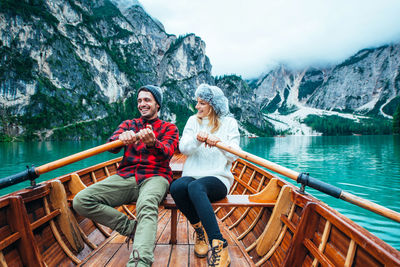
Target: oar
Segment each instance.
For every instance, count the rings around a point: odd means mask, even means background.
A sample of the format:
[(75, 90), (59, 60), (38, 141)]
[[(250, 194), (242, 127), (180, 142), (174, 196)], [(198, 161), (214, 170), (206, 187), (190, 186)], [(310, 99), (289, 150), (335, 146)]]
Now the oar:
[(19, 173), (0, 179), (0, 189), (30, 179), (34, 184), (34, 180), (42, 174), (46, 173), (59, 168), (67, 165), (84, 159), (101, 153), (107, 151), (120, 147), (124, 145), (122, 141), (117, 140), (112, 142), (111, 142), (89, 149), (66, 157), (43, 165), (35, 168), (35, 167), (28, 168), (28, 169)]
[(311, 177), (307, 174), (297, 172), (282, 166), (249, 153), (242, 150), (236, 149), (232, 147), (221, 142), (217, 142), (216, 147), (217, 147), (268, 169), (292, 179), (304, 186), (308, 186), (330, 195), (341, 199), (371, 211), (398, 222), (400, 222), (400, 213), (397, 212), (377, 204), (344, 191), (337, 187)]

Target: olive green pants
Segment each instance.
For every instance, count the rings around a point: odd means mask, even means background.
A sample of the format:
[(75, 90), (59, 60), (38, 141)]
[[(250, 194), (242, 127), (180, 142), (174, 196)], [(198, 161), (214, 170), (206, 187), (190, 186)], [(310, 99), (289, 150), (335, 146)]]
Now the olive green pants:
[[(158, 215), (158, 208), (159, 204), (165, 196), (169, 186), (167, 179), (160, 176), (155, 176), (145, 180), (138, 186), (134, 177), (124, 178), (117, 175), (112, 175), (106, 179), (90, 186), (79, 192), (75, 197), (73, 201), (73, 207), (75, 211), (81, 215), (91, 219), (116, 231), (123, 235), (128, 235), (133, 231), (135, 224), (133, 220), (129, 220), (127, 216), (114, 208), (121, 205), (136, 201), (137, 225), (133, 248), (139, 252), (140, 260), (138, 266), (150, 266), (154, 260), (154, 249), (157, 229)], [(127, 266), (135, 266), (132, 253)]]

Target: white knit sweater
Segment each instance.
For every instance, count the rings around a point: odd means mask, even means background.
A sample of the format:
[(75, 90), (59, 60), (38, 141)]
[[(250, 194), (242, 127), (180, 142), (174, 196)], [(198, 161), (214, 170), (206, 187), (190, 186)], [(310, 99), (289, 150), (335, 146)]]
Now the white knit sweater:
[[(232, 163), (238, 157), (228, 152), (226, 152), (215, 147), (205, 147), (204, 142), (199, 142), (196, 138), (197, 134), (201, 131), (209, 133), (212, 127), (208, 126), (209, 121), (208, 118), (203, 118), (202, 123), (198, 123), (196, 115), (192, 115), (188, 120), (186, 124), (179, 144), (179, 148), (182, 153), (188, 156), (184, 166), (182, 176), (190, 176), (198, 179), (207, 176), (215, 176), (223, 182), (227, 188), (228, 193), (233, 181), (233, 176), (230, 170)], [(222, 142), (235, 148), (239, 148), (240, 137), (236, 120), (231, 117), (222, 117), (220, 119), (221, 125), (217, 132), (211, 133), (220, 138)]]

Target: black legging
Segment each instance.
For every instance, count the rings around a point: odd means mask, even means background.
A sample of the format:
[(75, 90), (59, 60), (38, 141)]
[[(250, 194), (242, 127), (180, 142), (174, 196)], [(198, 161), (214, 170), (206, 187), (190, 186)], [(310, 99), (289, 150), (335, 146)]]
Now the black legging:
[(224, 240), (221, 233), (212, 207), (211, 202), (223, 199), (227, 194), (226, 186), (217, 177), (209, 176), (198, 179), (192, 178), (194, 177), (185, 176), (174, 181), (171, 185), (170, 192), (179, 210), (187, 217), (191, 224), (195, 224), (201, 221), (208, 236), (210, 242), (211, 244), (213, 239)]

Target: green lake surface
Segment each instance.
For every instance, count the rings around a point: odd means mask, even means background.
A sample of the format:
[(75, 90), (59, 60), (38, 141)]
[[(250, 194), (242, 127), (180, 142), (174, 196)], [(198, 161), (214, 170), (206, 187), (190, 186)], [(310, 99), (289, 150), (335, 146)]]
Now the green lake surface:
[[(308, 172), (313, 177), (338, 187), (352, 194), (372, 201), (400, 213), (400, 136), (389, 136), (293, 136), (269, 138), (241, 138), (241, 146), (243, 150), (299, 172)], [(4, 143), (0, 143), (0, 178), (22, 171), (29, 165), (40, 166), (47, 163), (102, 144), (104, 141), (96, 140), (94, 141), (67, 141)], [(328, 196), (313, 189), (307, 188), (306, 191), (334, 208), (400, 251), (400, 223), (391, 220), (341, 200)], [(38, 178), (38, 182), (46, 180), (111, 159), (121, 155), (106, 152), (42, 175)], [(29, 181), (0, 190), (1, 195), (29, 186)], [(279, 176), (293, 183), (297, 183), (280, 175)]]

